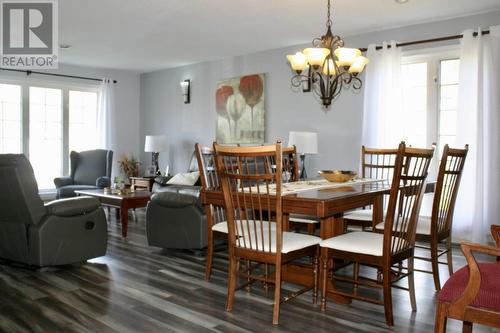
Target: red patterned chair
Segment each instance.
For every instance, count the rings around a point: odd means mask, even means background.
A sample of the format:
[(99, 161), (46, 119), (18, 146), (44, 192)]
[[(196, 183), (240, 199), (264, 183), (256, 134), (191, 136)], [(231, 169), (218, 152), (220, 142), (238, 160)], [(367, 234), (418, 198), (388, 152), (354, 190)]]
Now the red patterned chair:
[[(438, 295), (438, 304), (436, 318), (435, 333), (442, 333), (446, 331), (446, 326), (447, 318), (457, 319), (463, 321), (463, 332), (472, 332), (473, 323), (476, 323), (493, 327), (500, 328), (500, 226), (491, 226), (492, 235), (496, 242), (498, 248), (469, 243), (462, 243), (461, 247), (467, 261), (468, 265), (462, 268), (450, 277)], [(477, 263), (472, 252), (477, 252), (497, 256), (497, 263)]]

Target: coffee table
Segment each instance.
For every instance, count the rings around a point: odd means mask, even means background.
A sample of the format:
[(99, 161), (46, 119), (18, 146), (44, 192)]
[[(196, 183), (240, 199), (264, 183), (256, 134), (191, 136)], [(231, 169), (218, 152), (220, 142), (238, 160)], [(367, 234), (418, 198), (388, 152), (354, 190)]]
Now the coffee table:
[(135, 191), (127, 194), (115, 194), (106, 192), (106, 194), (103, 189), (98, 189), (94, 190), (78, 190), (74, 192), (80, 196), (89, 196), (97, 198), (103, 206), (113, 207), (120, 210), (120, 217), (122, 228), (122, 236), (127, 238), (128, 222), (128, 210), (143, 207), (145, 207), (149, 201), (152, 193), (144, 190)]

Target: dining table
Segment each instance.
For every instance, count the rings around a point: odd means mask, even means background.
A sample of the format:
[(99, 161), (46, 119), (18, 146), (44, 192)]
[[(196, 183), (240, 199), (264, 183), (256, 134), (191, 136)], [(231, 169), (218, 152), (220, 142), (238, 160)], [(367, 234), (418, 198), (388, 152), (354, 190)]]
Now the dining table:
[[(300, 191), (282, 191), (283, 231), (290, 230), (289, 219), (290, 214), (299, 214), (319, 218), (319, 236), (324, 240), (346, 232), (344, 220), (344, 214), (355, 209), (371, 206), (373, 210), (373, 226), (383, 221), (384, 197), (390, 193), (391, 184), (386, 180), (351, 181), (351, 182), (333, 184), (329, 186), (318, 186), (318, 180), (311, 180), (309, 188), (300, 185)], [(283, 266), (282, 271), (282, 280), (305, 286), (313, 287), (313, 280), (312, 265), (304, 263), (297, 263), (293, 262)], [(202, 204), (208, 204), (224, 206), (223, 194), (220, 190), (202, 190), (201, 195)], [(344, 304), (350, 303), (351, 299), (337, 294), (328, 293), (328, 297), (335, 302)], [(429, 182), (426, 187), (425, 192), (433, 192), (436, 182)], [(333, 282), (329, 281), (328, 290), (333, 289)], [(303, 185), (307, 185), (307, 181), (302, 181)]]

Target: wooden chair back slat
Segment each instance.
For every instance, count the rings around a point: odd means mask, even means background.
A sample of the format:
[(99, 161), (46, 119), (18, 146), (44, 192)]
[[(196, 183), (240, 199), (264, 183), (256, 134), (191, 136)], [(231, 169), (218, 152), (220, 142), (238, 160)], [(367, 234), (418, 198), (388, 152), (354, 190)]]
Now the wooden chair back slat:
[(421, 204), (425, 187), (425, 182), (434, 151), (434, 149), (426, 149), (406, 148), (405, 144), (401, 142), (396, 158), (388, 206), (384, 231), (384, 255), (390, 256), (408, 250), (414, 246), (416, 233), (416, 227)]
[(446, 145), (444, 147), (439, 169), (433, 204), (432, 214), (431, 233), (436, 235), (445, 232), (450, 232), (452, 227), (453, 213), (462, 173), (468, 151), (468, 145), (465, 146), (465, 149), (453, 149)]
[[(203, 146), (196, 142), (195, 147), (195, 154), (197, 159), (199, 172), (200, 172), (200, 179), (203, 190), (222, 191), (219, 175), (218, 177), (215, 161), (215, 153), (212, 147)], [(226, 216), (224, 207), (211, 204), (205, 207), (205, 210), (210, 228), (215, 224), (226, 221)]]
[(383, 179), (386, 180), (391, 181), (395, 166), (396, 158), (398, 151), (397, 149), (388, 149), (368, 148), (362, 145), (362, 159), (361, 163), (362, 167), (361, 173), (363, 178)]
[(229, 147), (215, 144), (217, 170), (221, 178), (221, 183), (224, 196), (229, 233), (230, 247), (236, 247), (264, 253), (281, 253), (282, 239), (282, 227), (281, 190), (283, 166), (283, 154), (280, 142), (275, 145), (252, 147)]

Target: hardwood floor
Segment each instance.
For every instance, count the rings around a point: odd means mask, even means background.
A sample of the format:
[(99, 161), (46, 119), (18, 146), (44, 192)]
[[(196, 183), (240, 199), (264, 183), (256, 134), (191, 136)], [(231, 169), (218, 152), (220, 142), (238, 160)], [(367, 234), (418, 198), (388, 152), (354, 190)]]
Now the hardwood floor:
[[(396, 327), (390, 329), (386, 325), (382, 306), (354, 301), (351, 305), (337, 305), (329, 302), (325, 313), (320, 312), (319, 307), (311, 305), (311, 294), (305, 294), (281, 306), (280, 326), (272, 326), (272, 291), (266, 298), (259, 286), (254, 287), (251, 293), (242, 290), (237, 292), (233, 312), (229, 313), (224, 310), (226, 291), (226, 272), (214, 270), (212, 281), (204, 282), (204, 253), (164, 251), (146, 246), (144, 210), (137, 209), (137, 221), (129, 219), (129, 237), (125, 241), (121, 236), (121, 230), (112, 213), (109, 225), (109, 245), (107, 255), (84, 264), (47, 270), (41, 272), (2, 263), (0, 267), (0, 332), (309, 332), (432, 332), (434, 326), (435, 296), (431, 274), (416, 273), (416, 282), (418, 313), (412, 313), (407, 292), (393, 289)], [(461, 332), (461, 324), (450, 320), (448, 332)], [(455, 269), (464, 264), (464, 259), (456, 249), (455, 258)], [(494, 332), (488, 328), (475, 326), (473, 332)], [(215, 258), (215, 265), (225, 266), (224, 258)], [(442, 273), (443, 281), (449, 276), (443, 266)], [(293, 285), (284, 284), (284, 289), (295, 290)]]

